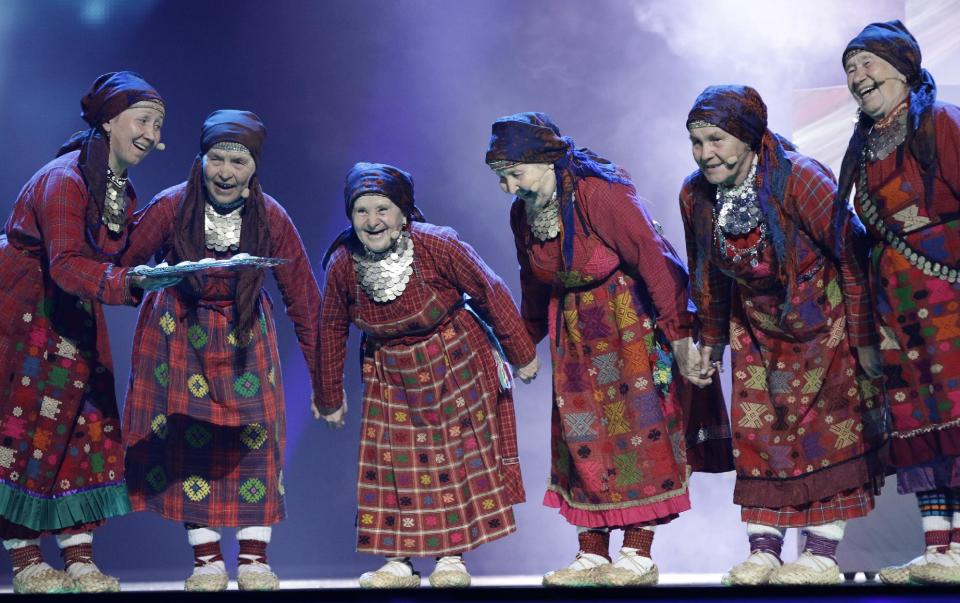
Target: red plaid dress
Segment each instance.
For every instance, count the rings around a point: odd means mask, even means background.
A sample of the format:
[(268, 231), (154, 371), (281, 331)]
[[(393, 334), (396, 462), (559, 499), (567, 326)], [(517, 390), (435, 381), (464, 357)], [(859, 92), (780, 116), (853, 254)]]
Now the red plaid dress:
[[(175, 287), (148, 294), (143, 302), (134, 340), (131, 374), (124, 411), (126, 461), (130, 499), (134, 510), (151, 510), (171, 520), (214, 526), (246, 526), (274, 524), (284, 519), (283, 459), (285, 438), (284, 397), (272, 303), (266, 292), (260, 292), (259, 320), (249, 333), (238, 333), (234, 327), (234, 272), (227, 270), (204, 271), (204, 287), (199, 304), (187, 305)], [(264, 195), (270, 235), (271, 256), (289, 260), (273, 270), (309, 369), (314, 370), (320, 297), (302, 241), (284, 209), (268, 195)], [(168, 251), (177, 205), (185, 189), (184, 183), (160, 193), (139, 215), (132, 231), (137, 233), (123, 261), (137, 264), (158, 250)]]
[[(831, 219), (837, 187), (830, 171), (803, 155), (787, 152), (792, 168), (781, 213), (787, 238), (792, 238), (798, 277), (791, 309), (781, 321), (780, 315), (785, 300), (772, 245), (767, 245), (756, 267), (734, 261), (732, 252), (721, 254), (713, 238), (714, 190), (697, 172), (684, 183), (681, 198), (689, 258), (697, 258), (697, 241), (709, 241), (709, 266), (697, 296), (706, 345), (731, 345), (733, 381), (731, 411), (737, 479), (733, 501), (742, 506), (742, 520), (781, 527), (798, 527), (863, 516), (873, 508), (873, 485), (879, 477), (876, 455), (883, 438), (883, 414), (878, 385), (863, 377), (850, 346), (872, 341), (868, 299), (848, 231), (844, 231), (843, 257), (838, 261), (828, 251), (833, 248)], [(743, 248), (753, 243), (757, 232), (737, 244)]]
[(517, 447), (515, 417), (510, 389), (501, 388), (494, 347), (477, 317), (462, 306), (463, 293), (470, 295), (470, 304), (486, 317), (509, 362), (523, 366), (535, 357), (535, 348), (524, 329), (510, 292), (470, 246), (460, 241), (452, 229), (414, 222), (410, 225), (414, 249), (413, 274), (402, 295), (392, 302), (376, 303), (359, 287), (351, 255), (343, 246), (333, 255), (327, 274), (321, 318), (321, 394), (318, 405), (325, 414), (341, 406), (345, 344), (350, 321), (365, 333), (364, 388), (358, 480), (357, 551), (388, 556), (437, 556), (459, 554), (515, 531), (512, 505), (524, 501)]
[(690, 335), (693, 318), (688, 309), (687, 274), (670, 245), (655, 230), (652, 219), (632, 187), (589, 177), (577, 182), (573, 263), (564, 267), (560, 249), (563, 235), (543, 243), (532, 236), (522, 200), (516, 200), (510, 215), (521, 269), (522, 315), (535, 341), (550, 334), (553, 366), (552, 467), (544, 504), (556, 508), (573, 525), (588, 527), (620, 527), (643, 523), (661, 523), (690, 508), (683, 416), (671, 370), (672, 362), (668, 342)]
[[(127, 270), (111, 266), (110, 259), (127, 245), (127, 229), (117, 237), (101, 226), (94, 241), (103, 253), (97, 253), (87, 242), (85, 218), (89, 192), (77, 165), (79, 150), (48, 163), (23, 187), (4, 230), (8, 238), (0, 241), (0, 385), (0, 537), (27, 538), (44, 531), (57, 531), (98, 521), (130, 511), (124, 483), (120, 430), (107, 329), (101, 304), (133, 304), (127, 285)], [(132, 213), (136, 195), (128, 185), (128, 211)]]

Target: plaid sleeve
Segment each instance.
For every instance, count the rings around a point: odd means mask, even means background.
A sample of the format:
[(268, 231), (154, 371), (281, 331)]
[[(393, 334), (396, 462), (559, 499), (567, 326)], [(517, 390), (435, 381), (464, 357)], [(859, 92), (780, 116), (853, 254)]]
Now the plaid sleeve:
[(351, 260), (342, 246), (333, 255), (327, 269), (324, 290), (320, 307), (319, 330), (319, 349), (316, 372), (319, 383), (319, 389), (315, 391), (315, 405), (326, 415), (336, 411), (343, 403), (343, 373), (350, 321), (349, 312), (349, 300), (346, 273)]
[(179, 195), (171, 194), (166, 191), (158, 195), (147, 205), (136, 213), (130, 228), (127, 247), (122, 255), (120, 263), (125, 266), (135, 266), (144, 264), (163, 247), (172, 233), (176, 215), (176, 211)]
[(532, 273), (528, 255), (525, 245), (523, 202), (516, 201), (511, 209), (511, 227), (514, 237), (520, 272), (521, 295), (520, 314), (527, 332), (534, 343), (538, 343), (548, 334), (548, 310), (551, 292), (550, 286), (537, 280)]
[(584, 208), (587, 220), (601, 240), (618, 254), (623, 265), (643, 280), (657, 311), (657, 325), (671, 341), (691, 336), (693, 316), (688, 307), (688, 278), (681, 262), (668, 242), (657, 232), (647, 208), (632, 186), (607, 182), (597, 178), (588, 178), (583, 180), (578, 188), (578, 202)]
[(273, 272), (285, 306), (287, 315), (293, 323), (296, 335), (310, 374), (314, 397), (321, 391), (317, 361), (320, 317), (321, 295), (307, 254), (298, 231), (282, 206), (270, 197), (265, 195), (271, 240), (271, 252), (274, 257), (286, 259), (287, 263), (274, 267)]
[(533, 360), (536, 355), (535, 345), (527, 332), (515, 303), (505, 283), (489, 267), (470, 245), (460, 240), (454, 230), (447, 228), (438, 228), (439, 236), (423, 237), (423, 243), (430, 248), (428, 253), (436, 258), (445, 258), (436, 264), (439, 273), (460, 290), (471, 297), (471, 305), (475, 305), (488, 320), (510, 363), (521, 366)]
[[(730, 302), (732, 291), (732, 280), (725, 275), (709, 260), (703, 262), (702, 272), (698, 273), (698, 247), (695, 224), (693, 186), (688, 182), (683, 185), (680, 195), (681, 214), (684, 226), (688, 263), (690, 275), (692, 295), (698, 310), (698, 316), (701, 327), (700, 334), (701, 342), (705, 345), (720, 347), (727, 345), (729, 337)], [(698, 226), (712, 230), (712, 224)]]
[(134, 303), (128, 287), (127, 269), (100, 262), (91, 258), (85, 230), (85, 213), (88, 200), (86, 189), (80, 176), (69, 168), (51, 170), (39, 185), (36, 195), (37, 222), (40, 228), (50, 266), (51, 277), (64, 291), (85, 299), (95, 299), (106, 304), (117, 305)]
[[(836, 205), (837, 189), (832, 173), (827, 168), (808, 158), (797, 155), (793, 160), (791, 195), (795, 204), (795, 214), (799, 217), (803, 230), (827, 253), (833, 253), (834, 248), (839, 250), (839, 263), (846, 314), (848, 335), (852, 346), (874, 345), (878, 343), (878, 337), (875, 329), (864, 267), (857, 256), (854, 226), (854, 214), (848, 202), (841, 209)], [(840, 234), (841, 242), (835, 245), (833, 227), (833, 213), (836, 208), (846, 214)]]

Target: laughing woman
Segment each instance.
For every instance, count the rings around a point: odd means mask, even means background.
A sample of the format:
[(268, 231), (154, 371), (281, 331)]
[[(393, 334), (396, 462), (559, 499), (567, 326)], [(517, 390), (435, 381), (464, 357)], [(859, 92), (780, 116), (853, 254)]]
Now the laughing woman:
[[(346, 341), (351, 321), (363, 332), (363, 399), (358, 487), (358, 551), (387, 557), (387, 564), (360, 577), (361, 588), (414, 587), (421, 583), (410, 562), (410, 557), (436, 556), (436, 566), (428, 581), (435, 587), (464, 586), (471, 584), (462, 553), (516, 531), (512, 506), (525, 500), (517, 450), (515, 413), (504, 358), (518, 367), (518, 377), (528, 382), (538, 371), (535, 349), (523, 327), (516, 306), (503, 282), (452, 229), (427, 224), (414, 201), (412, 176), (401, 170), (385, 164), (357, 163), (347, 175), (344, 192), (345, 210), (352, 223), (330, 246), (321, 320), (321, 383), (316, 411), (333, 424), (342, 424), (346, 407), (342, 385)], [(488, 327), (472, 308), (489, 320)]]
[[(134, 304), (139, 293), (133, 285), (150, 288), (158, 283), (130, 275), (129, 270), (114, 265), (129, 240), (127, 225), (137, 199), (127, 177), (127, 169), (139, 164), (159, 143), (165, 108), (156, 90), (136, 74), (125, 71), (101, 75), (81, 100), (82, 116), (90, 128), (76, 135), (24, 186), (0, 238), (0, 370), (0, 424), (4, 425), (0, 454), (0, 534), (13, 562), (13, 586), (16, 593), (119, 591), (117, 579), (103, 574), (93, 562), (93, 530), (108, 518), (128, 512), (113, 371), (103, 304)], [(39, 544), (41, 534), (55, 534), (67, 572), (56, 571), (43, 561)]]
[[(265, 276), (260, 269), (233, 270), (218, 268), (185, 279), (178, 287), (145, 297), (134, 337), (132, 370), (124, 412), (126, 462), (132, 509), (149, 510), (186, 525), (188, 543), (194, 548), (195, 566), (185, 586), (188, 591), (218, 591), (227, 588), (228, 578), (220, 551), (220, 527), (235, 527), (239, 546), (237, 582), (241, 590), (274, 590), (280, 585), (266, 560), (272, 525), (284, 519), (283, 459), (285, 438), (284, 397), (272, 302), (261, 286)], [(222, 109), (211, 114), (202, 125), (200, 150), (187, 181), (163, 191), (138, 215), (132, 231), (137, 233), (123, 260), (137, 263), (156, 253), (171, 263), (204, 258), (227, 259), (239, 252), (287, 260), (272, 269), (309, 369), (314, 371), (320, 294), (299, 234), (283, 207), (261, 189), (258, 172), (266, 129), (255, 113)]]
[(960, 108), (936, 100), (936, 85), (929, 72), (921, 67), (921, 52), (916, 40), (899, 21), (869, 24), (846, 48), (842, 57), (849, 89), (860, 108), (859, 119), (842, 163), (839, 199), (844, 206), (855, 183), (855, 207), (866, 223), (870, 249), (869, 274), (882, 336), (877, 364), (882, 367), (891, 414), (890, 457), (896, 468), (899, 493), (915, 493), (921, 512), (926, 548), (924, 554), (903, 567), (885, 568), (878, 574), (883, 582), (960, 583), (960, 399), (957, 395), (960, 378), (960, 341), (955, 323), (960, 301)]

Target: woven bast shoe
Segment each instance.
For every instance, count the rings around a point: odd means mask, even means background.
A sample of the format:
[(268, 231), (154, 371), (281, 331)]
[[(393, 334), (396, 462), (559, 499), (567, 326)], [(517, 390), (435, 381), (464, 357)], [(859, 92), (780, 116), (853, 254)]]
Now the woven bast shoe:
[(225, 591), (228, 585), (229, 580), (226, 572), (221, 573), (196, 573), (187, 578), (185, 582), (185, 590), (192, 592), (216, 592)]
[(601, 585), (614, 587), (633, 586), (643, 586), (656, 585), (659, 578), (658, 568), (650, 558), (641, 556), (634, 550), (621, 548), (618, 558), (614, 563), (600, 566), (596, 571), (601, 577)]
[[(86, 593), (120, 592), (120, 585), (119, 580), (115, 577), (102, 573), (92, 562), (93, 568), (82, 573), (74, 574), (73, 580), (76, 587), (76, 592)], [(75, 563), (71, 570), (78, 565), (80, 565)]]
[(844, 579), (839, 570), (839, 566), (835, 563), (828, 563), (822, 561), (808, 551), (803, 551), (797, 561), (783, 565), (772, 573), (768, 583), (775, 585), (830, 585), (843, 583)]
[(278, 590), (280, 581), (269, 565), (260, 563), (253, 563), (251, 564), (243, 565), (238, 569), (237, 582), (239, 590), (244, 591), (273, 591)]
[(438, 559), (434, 570), (431, 574), (428, 579), (431, 586), (437, 588), (460, 588), (469, 587), (471, 583), (471, 577), (466, 568), (465, 564), (460, 556), (447, 556)]
[(572, 563), (565, 568), (545, 574), (542, 582), (544, 586), (576, 587), (593, 587), (603, 585), (603, 567), (610, 565), (610, 561), (603, 556), (589, 553), (585, 553), (581, 551)]
[(416, 588), (420, 586), (421, 579), (419, 574), (413, 571), (409, 564), (399, 560), (390, 560), (378, 570), (362, 574), (359, 580), (359, 587), (364, 588), (378, 589), (389, 588)]
[(960, 584), (960, 555), (949, 549), (945, 554), (933, 551), (927, 551), (922, 558), (923, 562), (910, 566), (909, 571), (910, 583), (933, 585), (938, 584)]
[(721, 582), (724, 586), (755, 586), (767, 584), (771, 576), (781, 565), (772, 554), (757, 550), (751, 553), (747, 560), (733, 567), (722, 577)]
[(899, 585), (910, 584), (910, 573), (911, 567), (924, 562), (924, 556), (922, 555), (904, 564), (885, 567), (879, 570), (877, 576), (882, 583), (887, 584)]
[(71, 593), (76, 592), (76, 586), (73, 579), (68, 576), (65, 572), (51, 568), (47, 568), (34, 572), (22, 572), (13, 576), (13, 592), (17, 594), (48, 594)]

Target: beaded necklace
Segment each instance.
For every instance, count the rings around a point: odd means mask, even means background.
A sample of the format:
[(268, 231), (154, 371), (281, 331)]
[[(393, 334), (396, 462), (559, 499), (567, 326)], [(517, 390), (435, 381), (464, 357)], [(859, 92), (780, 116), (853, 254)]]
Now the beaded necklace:
[(356, 253), (352, 254), (359, 283), (366, 293), (376, 302), (383, 303), (395, 300), (402, 295), (412, 273), (412, 264), (414, 257), (414, 243), (408, 232), (402, 232), (400, 238), (388, 249), (382, 252), (373, 252), (366, 249), (363, 254)]

